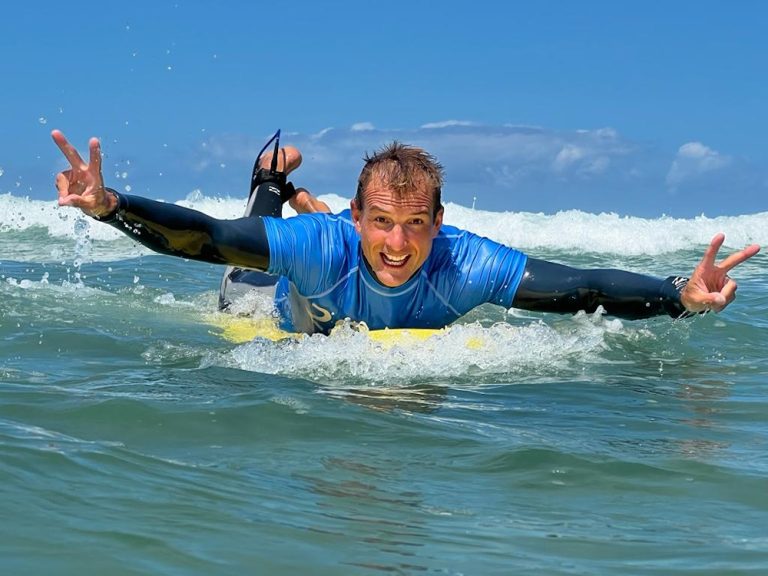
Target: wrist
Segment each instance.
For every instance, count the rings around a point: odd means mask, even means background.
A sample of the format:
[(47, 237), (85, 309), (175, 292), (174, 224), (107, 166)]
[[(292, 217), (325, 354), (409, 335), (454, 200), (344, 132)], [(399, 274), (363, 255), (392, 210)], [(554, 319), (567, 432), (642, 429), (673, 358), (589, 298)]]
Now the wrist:
[(120, 205), (120, 201), (118, 193), (113, 189), (105, 187), (104, 190), (104, 201), (98, 209), (90, 212), (89, 215), (93, 218), (100, 221), (110, 221), (115, 217)]
[(687, 317), (696, 313), (696, 311), (689, 308), (686, 304), (688, 300), (686, 293), (689, 278), (678, 276), (670, 276), (663, 281), (662, 288), (662, 292), (666, 297), (665, 307), (669, 315), (676, 318)]

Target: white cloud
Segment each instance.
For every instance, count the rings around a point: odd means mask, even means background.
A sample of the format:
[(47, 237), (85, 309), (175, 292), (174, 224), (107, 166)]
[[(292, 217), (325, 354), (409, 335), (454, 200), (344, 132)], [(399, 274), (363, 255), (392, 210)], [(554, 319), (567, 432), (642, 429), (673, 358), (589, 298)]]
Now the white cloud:
[(315, 134), (311, 135), (310, 134), (310, 138), (314, 140), (318, 140), (322, 138), (335, 129), (333, 127), (329, 127), (322, 130)]
[(598, 129), (593, 132), (598, 138), (605, 139), (614, 140), (618, 138), (618, 134), (616, 130), (608, 127)]
[(420, 128), (425, 129), (437, 129), (460, 126), (467, 126), (465, 127), (475, 126), (475, 124), (471, 122), (467, 121), (453, 120), (447, 120), (438, 122), (428, 123), (421, 125)]
[(556, 172), (562, 172), (586, 156), (587, 152), (583, 148), (570, 144), (566, 144), (558, 153), (553, 162), (552, 168)]
[(360, 122), (352, 125), (349, 129), (353, 132), (362, 131), (370, 131), (375, 129), (375, 126), (370, 122)]
[(723, 169), (731, 164), (731, 158), (721, 154), (699, 142), (688, 142), (680, 147), (666, 177), (668, 187), (675, 189), (680, 185), (703, 174)]
[(582, 168), (580, 172), (585, 175), (592, 175), (594, 176), (602, 174), (609, 169), (611, 162), (610, 158), (603, 156), (598, 156), (592, 160)]

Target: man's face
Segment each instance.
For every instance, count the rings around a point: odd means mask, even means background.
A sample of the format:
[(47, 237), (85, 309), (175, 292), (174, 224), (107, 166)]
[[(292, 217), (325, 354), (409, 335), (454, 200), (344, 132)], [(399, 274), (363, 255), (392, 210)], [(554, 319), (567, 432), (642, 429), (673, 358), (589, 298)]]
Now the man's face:
[(433, 197), (431, 192), (420, 188), (400, 198), (388, 187), (379, 183), (374, 177), (363, 192), (363, 209), (359, 208), (353, 199), (351, 207), (353, 220), (360, 236), (363, 254), (379, 282), (388, 287), (397, 287), (407, 282), (426, 260), (430, 253), (433, 240), (441, 227), (443, 213), (441, 209), (433, 221)]

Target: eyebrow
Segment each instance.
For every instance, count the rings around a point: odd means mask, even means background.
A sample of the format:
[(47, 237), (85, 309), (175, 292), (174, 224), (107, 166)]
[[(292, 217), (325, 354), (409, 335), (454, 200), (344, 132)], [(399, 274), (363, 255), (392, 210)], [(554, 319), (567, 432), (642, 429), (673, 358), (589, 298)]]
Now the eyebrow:
[[(428, 215), (432, 213), (430, 211), (426, 206), (421, 206), (409, 213), (412, 216)], [(390, 211), (376, 204), (372, 203), (368, 205), (371, 211), (376, 211), (385, 213), (389, 213)]]

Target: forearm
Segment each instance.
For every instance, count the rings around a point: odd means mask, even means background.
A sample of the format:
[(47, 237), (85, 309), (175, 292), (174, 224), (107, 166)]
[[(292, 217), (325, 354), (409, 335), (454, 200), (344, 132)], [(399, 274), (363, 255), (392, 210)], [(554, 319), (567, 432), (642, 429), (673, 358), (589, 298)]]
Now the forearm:
[(680, 301), (680, 292), (688, 279), (677, 277), (663, 279), (614, 269), (581, 270), (558, 264), (529, 258), (523, 278), (512, 303), (513, 307), (534, 311), (564, 313), (572, 313), (582, 310), (592, 313), (601, 305), (610, 315), (628, 319), (637, 319), (666, 314), (676, 318), (688, 314)]
[(269, 263), (269, 248), (263, 222), (260, 217), (244, 218), (233, 220), (219, 220), (197, 211), (172, 204), (163, 203), (136, 196), (125, 195), (109, 190), (118, 201), (114, 212), (98, 219), (109, 224), (155, 252), (218, 264), (227, 264), (265, 270)]

